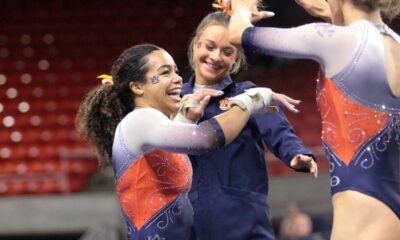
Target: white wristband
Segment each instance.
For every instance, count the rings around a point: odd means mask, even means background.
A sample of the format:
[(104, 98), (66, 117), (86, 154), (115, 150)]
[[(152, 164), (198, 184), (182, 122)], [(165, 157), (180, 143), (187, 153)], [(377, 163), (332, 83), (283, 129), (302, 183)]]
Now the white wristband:
[(250, 88), (252, 89), (247, 89), (245, 92), (230, 99), (230, 105), (236, 105), (240, 107), (244, 110), (248, 110), (250, 114), (257, 113), (266, 112), (267, 108), (271, 103), (273, 93), (271, 89), (267, 88)]

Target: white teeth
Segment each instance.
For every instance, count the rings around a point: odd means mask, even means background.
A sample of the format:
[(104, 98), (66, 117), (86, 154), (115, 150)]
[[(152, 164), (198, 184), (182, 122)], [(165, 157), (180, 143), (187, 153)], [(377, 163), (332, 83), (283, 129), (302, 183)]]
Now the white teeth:
[(168, 90), (167, 94), (172, 95), (179, 95), (181, 93), (181, 89), (174, 89), (169, 91)]
[(210, 68), (215, 69), (219, 69), (220, 67), (216, 65), (208, 63), (206, 63)]

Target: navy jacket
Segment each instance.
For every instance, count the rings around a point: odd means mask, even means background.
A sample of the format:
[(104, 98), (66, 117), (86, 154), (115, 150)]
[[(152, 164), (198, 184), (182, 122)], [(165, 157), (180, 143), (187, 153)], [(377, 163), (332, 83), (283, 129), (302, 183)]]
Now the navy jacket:
[[(305, 148), (303, 143), (295, 134), (283, 111), (252, 116), (238, 137), (229, 145), (200, 156), (190, 156), (193, 168), (193, 179), (192, 188), (189, 196), (193, 206), (196, 237), (197, 240), (220, 240), (275, 239), (269, 217), (269, 211), (267, 202), (268, 186), (268, 180), (265, 153), (265, 145), (288, 166), (292, 158), (298, 153), (312, 155), (311, 151)], [(217, 86), (215, 89), (224, 91), (224, 95), (217, 98), (211, 98), (209, 105), (205, 109), (204, 115), (200, 122), (208, 119), (227, 110), (224, 99), (243, 93), (245, 89), (256, 87), (253, 82), (234, 83), (228, 74)], [(182, 94), (193, 93), (194, 76), (188, 82), (183, 85)]]

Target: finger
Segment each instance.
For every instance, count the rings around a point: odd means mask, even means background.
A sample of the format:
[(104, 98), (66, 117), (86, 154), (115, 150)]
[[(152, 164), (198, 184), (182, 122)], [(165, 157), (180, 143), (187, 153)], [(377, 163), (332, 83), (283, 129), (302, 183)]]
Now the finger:
[(224, 93), (223, 92), (218, 90), (212, 89), (204, 89), (196, 93), (192, 94), (191, 98), (195, 100), (201, 101), (200, 100), (207, 96), (216, 97), (220, 96)]
[(208, 104), (210, 99), (210, 96), (205, 96), (204, 98), (197, 102), (199, 103), (194, 106), (190, 107), (190, 110), (188, 112), (188, 116), (190, 115), (191, 120), (192, 119), (197, 118), (203, 114), (204, 110)]
[(181, 99), (181, 102), (187, 101), (193, 94), (188, 94), (184, 95)]
[(255, 14), (263, 18), (267, 18), (274, 17), (275, 15), (275, 13), (270, 11), (262, 11), (258, 12)]
[(312, 171), (310, 171), (314, 176), (316, 179), (318, 176), (318, 167), (316, 163), (316, 162), (313, 161), (311, 164), (312, 164), (312, 168), (311, 166)]
[(295, 105), (292, 104), (286, 101), (284, 101), (282, 102), (285, 107), (290, 111), (294, 113), (298, 113), (301, 112), (297, 109), (296, 109)]
[(299, 157), (301, 155), (296, 155), (292, 160), (290, 163), (290, 165), (293, 169), (294, 168), (298, 165)]
[(298, 5), (303, 6), (304, 5), (304, 1), (300, 0), (295, 0), (295, 1)]
[(223, 95), (223, 91), (212, 89), (205, 89), (200, 92), (205, 95), (209, 95), (211, 97), (217, 97)]
[(199, 105), (195, 108), (197, 109), (192, 109), (194, 110), (200, 114), (201, 115), (203, 114), (204, 110), (208, 104), (211, 97), (209, 95), (205, 96), (200, 102), (199, 100)]
[(296, 109), (294, 104), (293, 104), (287, 100), (288, 97), (286, 95), (274, 93), (273, 96), (274, 101), (282, 104), (288, 109), (292, 112), (297, 113), (300, 111)]
[(208, 104), (211, 97), (212, 96), (208, 95), (204, 97), (200, 102), (200, 106), (201, 110), (205, 110), (204, 109), (207, 105)]
[(306, 155), (304, 159), (303, 157), (303, 163), (307, 165), (310, 170), (310, 173), (316, 178), (318, 174), (318, 169), (317, 164), (312, 157), (307, 156)]
[(301, 100), (297, 100), (292, 98), (285, 95), (284, 94), (285, 99), (290, 103), (296, 105), (300, 104), (301, 102)]
[(262, 11), (260, 12), (252, 12), (252, 22), (257, 22), (263, 19), (269, 18), (275, 16), (275, 13), (267, 11)]

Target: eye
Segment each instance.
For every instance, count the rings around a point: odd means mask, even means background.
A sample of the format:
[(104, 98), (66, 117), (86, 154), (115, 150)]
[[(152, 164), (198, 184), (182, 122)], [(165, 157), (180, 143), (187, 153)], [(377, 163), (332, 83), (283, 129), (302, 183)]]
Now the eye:
[(161, 71), (160, 75), (166, 75), (170, 74), (170, 70), (169, 69), (165, 69)]
[(210, 44), (206, 44), (206, 49), (212, 51), (214, 48), (214, 46)]
[(229, 57), (230, 56), (233, 54), (234, 54), (234, 50), (232, 49), (224, 49), (223, 51), (224, 55)]

